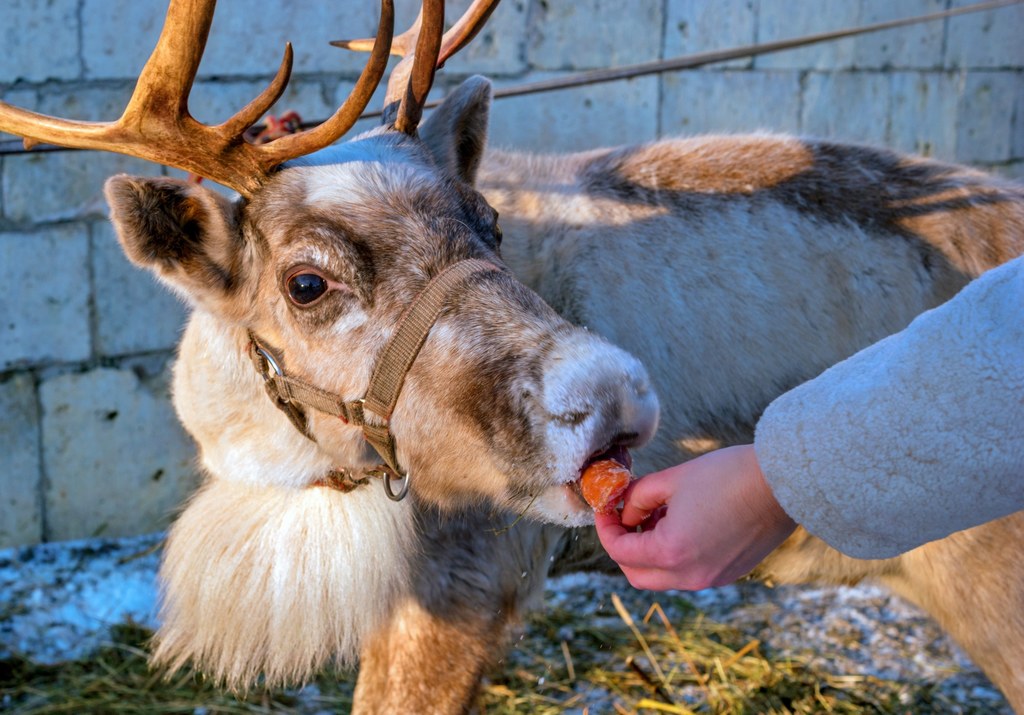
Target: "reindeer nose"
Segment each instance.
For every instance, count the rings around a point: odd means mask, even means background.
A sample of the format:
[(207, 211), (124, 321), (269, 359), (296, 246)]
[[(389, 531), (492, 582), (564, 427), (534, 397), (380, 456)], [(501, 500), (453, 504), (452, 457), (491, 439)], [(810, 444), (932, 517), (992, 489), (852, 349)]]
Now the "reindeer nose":
[(559, 344), (547, 358), (543, 378), (544, 408), (558, 432), (572, 432), (574, 449), (600, 450), (612, 445), (639, 446), (650, 440), (657, 426), (659, 407), (647, 373), (641, 362), (625, 351), (590, 334), (581, 332)]

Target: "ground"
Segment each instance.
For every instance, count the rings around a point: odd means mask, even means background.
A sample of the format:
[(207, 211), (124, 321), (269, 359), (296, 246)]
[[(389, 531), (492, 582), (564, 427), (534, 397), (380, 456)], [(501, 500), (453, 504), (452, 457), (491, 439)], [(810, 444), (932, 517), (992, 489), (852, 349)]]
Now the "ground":
[[(530, 619), (500, 665), (485, 681), (477, 708), (486, 713), (788, 713), (1013, 713), (998, 692), (936, 625), (914, 607), (876, 587), (812, 589), (747, 583), (690, 594), (637, 592), (621, 577), (579, 574), (550, 581), (544, 611)], [(326, 673), (305, 688), (253, 694), (241, 701), (187, 673), (165, 681), (146, 670), (145, 641), (155, 624), (156, 576), (162, 534), (131, 539), (81, 541), (0, 551), (0, 709), (28, 713), (180, 712), (201, 715), (218, 712), (346, 713), (350, 706), (352, 675)]]

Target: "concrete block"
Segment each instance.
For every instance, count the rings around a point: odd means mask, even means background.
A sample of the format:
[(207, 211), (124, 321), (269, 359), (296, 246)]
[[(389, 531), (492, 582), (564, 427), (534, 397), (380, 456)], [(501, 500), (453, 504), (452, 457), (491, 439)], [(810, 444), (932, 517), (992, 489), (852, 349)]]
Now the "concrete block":
[(112, 225), (106, 221), (92, 226), (92, 260), (96, 330), (95, 348), (98, 355), (111, 356), (172, 349), (177, 343), (187, 315), (186, 307), (169, 290), (158, 284), (152, 274), (129, 263), (116, 239)]
[(89, 306), (88, 232), (85, 225), (60, 226), (29, 233), (0, 233), (0, 371), (17, 366), (55, 361), (72, 362), (87, 359), (91, 353)]
[(0, 83), (13, 83), (18, 81), (39, 82), (51, 79), (68, 80), (78, 78), (81, 73), (79, 54), (78, 0), (50, 0), (46, 3), (35, 0), (8, 0), (0, 5), (0, 45), (3, 49), (3, 69), (0, 75)]
[[(657, 137), (658, 80), (654, 76), (558, 91), (539, 95), (504, 99), (492, 109), (489, 145), (496, 147), (538, 152), (562, 152), (648, 141)], [(528, 80), (539, 80), (551, 75), (531, 75)]]
[(890, 82), (887, 74), (871, 72), (845, 72), (841, 73), (812, 73), (806, 78), (801, 115), (801, 130), (803, 134), (830, 139), (884, 145), (888, 142), (888, 122), (892, 100)]
[[(964, 68), (1021, 68), (1024, 64), (1024, 5), (1019, 4), (983, 12), (973, 13), (948, 19), (948, 37), (946, 47), (946, 66), (953, 69)], [(953, 0), (952, 7), (960, 7), (974, 4), (974, 0)]]
[(976, 71), (967, 73), (957, 113), (957, 160), (969, 163), (1000, 163), (1008, 161), (1012, 155), (1013, 117), (1014, 104), (1018, 102), (1020, 93), (1024, 92), (1024, 74), (1017, 72)]
[(137, 77), (157, 42), (166, 12), (166, 5), (128, 0), (83, 0), (81, 9), (83, 77), (90, 79), (128, 79)]
[(366, 54), (347, 51), (330, 45), (330, 41), (358, 37), (372, 37), (376, 36), (380, 2), (307, 3), (297, 6), (290, 3), (272, 3), (261, 7), (259, 12), (254, 12), (250, 0), (227, 0), (218, 4), (218, 17), (215, 22), (202, 72), (211, 75), (273, 74), (280, 63), (286, 42), (292, 42), (295, 58), (294, 65), (296, 74), (317, 73), (359, 73), (366, 63)]
[[(528, 12), (530, 8), (530, 0), (502, 0), (477, 36), (446, 64), (441, 74), (504, 76), (520, 74), (526, 70), (525, 51)], [(404, 29), (415, 17), (421, 4), (421, 0), (397, 0), (396, 5), (396, 22)], [(450, 26), (461, 17), (470, 4), (471, 0), (450, 0), (446, 4), (446, 28)]]
[[(813, 9), (806, 5), (796, 6), (788, 0), (760, 0), (758, 17), (757, 40), (762, 43), (794, 38), (805, 35), (854, 26), (859, 22), (860, 0), (819, 0), (813, 4)], [(854, 66), (855, 44), (852, 38), (763, 55), (755, 59), (754, 67), (760, 69), (845, 69)]]
[[(304, 3), (299, 10), (293, 3), (264, 3), (254, 13), (252, 3), (245, 0), (222, 0), (218, 6), (199, 73), (201, 77), (219, 76), (242, 77), (273, 76), (281, 61), (286, 42), (294, 44), (294, 73), (359, 73), (365, 62), (365, 56), (329, 46), (329, 41), (350, 37), (373, 37), (376, 33), (379, 5), (374, 3)], [(155, 45), (164, 21), (165, 10), (163, 4), (122, 0), (84, 0), (82, 13), (83, 35), (83, 58), (88, 78), (120, 78), (136, 76)], [(110, 23), (110, 16), (118, 17), (118, 23)]]
[(662, 80), (661, 131), (663, 135), (689, 135), (713, 133), (747, 132), (761, 130), (784, 132), (798, 132), (800, 124), (800, 73), (787, 71), (727, 71), (666, 74)]
[(103, 183), (109, 176), (119, 173), (146, 175), (160, 175), (163, 169), (157, 165), (118, 154), (88, 151), (77, 151), (8, 156), (4, 160), (2, 182), (5, 218), (17, 223), (34, 223), (60, 221), (90, 217), (102, 217), (106, 215), (106, 207), (102, 194)]
[(956, 160), (957, 128), (955, 119), (959, 98), (960, 83), (955, 75), (941, 72), (895, 72), (890, 74), (891, 98), (888, 145), (895, 149), (915, 153), (948, 161)]
[[(668, 0), (666, 10), (664, 56), (668, 58), (695, 53), (716, 50), (722, 50), (754, 43), (756, 39), (756, 16), (754, 0), (722, 0), (712, 3), (700, 0)], [(740, 59), (719, 64), (714, 67), (750, 68), (752, 59)]]
[(43, 524), (40, 479), (40, 430), (34, 380), (31, 374), (17, 373), (0, 384), (0, 441), (4, 446), (0, 453), (0, 548), (39, 543), (42, 539)]
[[(870, 33), (851, 38), (825, 42), (801, 48), (764, 55), (756, 59), (754, 66), (758, 68), (834, 70), (859, 69), (916, 68), (932, 69), (942, 67), (944, 25), (940, 20)], [(896, 4), (889, 0), (826, 0), (814, 3), (813, 11), (808, 5), (795, 5), (784, 0), (761, 0), (759, 17), (758, 42), (769, 42), (937, 12), (945, 10), (945, 0), (904, 0)]]
[(663, 19), (663, 3), (659, 0), (636, 0), (627, 3), (614, 0), (578, 0), (574, 2), (545, 1), (534, 4), (530, 17), (527, 56), (530, 67), (539, 70), (558, 70), (612, 67), (658, 59), (661, 55)]
[[(942, 67), (943, 57), (944, 24), (941, 20), (922, 23), (866, 34), (853, 39), (853, 67), (861, 69), (936, 69)], [(941, 12), (946, 9), (946, 0), (903, 0), (896, 2), (889, 0), (860, 0), (860, 14), (858, 24), (865, 25)]]
[(48, 481), (44, 490), (48, 540), (63, 540), (99, 535), (114, 537), (157, 531), (167, 525), (173, 511), (196, 485), (194, 447), (179, 425), (167, 397), (166, 380), (141, 381), (133, 371), (103, 368), (84, 373), (62, 375), (46, 379), (41, 385), (43, 456)]

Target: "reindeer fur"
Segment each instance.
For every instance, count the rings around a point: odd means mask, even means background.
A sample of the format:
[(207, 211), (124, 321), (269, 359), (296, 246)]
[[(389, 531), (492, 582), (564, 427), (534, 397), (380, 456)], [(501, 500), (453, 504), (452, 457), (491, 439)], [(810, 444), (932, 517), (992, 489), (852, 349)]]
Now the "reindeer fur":
[[(491, 86), (479, 77), (465, 82), (425, 123), (417, 140), (378, 131), (293, 165), (247, 205), (227, 206), (195, 187), (117, 178), (108, 187), (115, 225), (130, 257), (153, 270), (196, 305), (175, 372), (175, 406), (198, 443), (208, 480), (171, 531), (162, 573), (165, 595), (155, 661), (176, 668), (187, 661), (234, 687), (245, 687), (261, 672), (272, 682), (302, 680), (330, 659), (360, 663), (356, 712), (462, 712), (471, 705), (480, 676), (499, 652), (498, 644), (537, 597), (550, 569), (609, 568), (591, 531), (562, 527), (586, 522), (586, 509), (561, 486), (599, 440), (575, 441), (573, 419), (591, 419), (584, 403), (616, 381), (574, 382), (609, 361), (635, 386), (601, 404), (623, 412), (605, 431), (633, 432), (638, 447), (652, 428), (643, 374), (616, 345), (641, 358), (663, 406), (656, 438), (635, 452), (637, 473), (663, 468), (719, 446), (750, 441), (758, 415), (773, 398), (941, 303), (978, 274), (1024, 251), (1024, 188), (973, 170), (871, 148), (776, 135), (698, 137), (556, 157), (483, 150)], [(395, 311), (409, 300), (424, 267), (442, 264), (468, 252), (505, 264), (535, 294), (510, 281), (471, 287), (430, 336), (393, 420), (401, 458), (413, 466), (413, 501), (394, 505), (375, 484), (347, 494), (307, 486), (332, 465), (364, 463), (371, 459), (357, 432), (321, 415), (310, 415), (318, 443), (306, 441), (268, 401), (245, 355), (246, 329), (258, 326), (303, 374), (342, 393), (358, 393)], [(1024, 711), (1024, 584), (1019, 563), (1024, 516), (1014, 515), (881, 562), (845, 558), (801, 529), (765, 562), (760, 572), (776, 581), (842, 583), (876, 579), (922, 606), (953, 634), (1020, 711)], [(272, 274), (275, 259), (293, 250), (294, 260), (326, 265), (354, 287), (321, 310), (302, 312), (286, 307)], [(350, 235), (339, 254), (331, 234), (339, 224), (404, 235), (404, 242)], [(543, 436), (517, 400), (543, 394)], [(498, 210), (505, 237), (498, 255), (489, 205)], [(548, 374), (562, 387), (557, 401), (546, 387)], [(508, 526), (517, 510), (531, 518)], [(544, 445), (561, 445), (542, 460)]]

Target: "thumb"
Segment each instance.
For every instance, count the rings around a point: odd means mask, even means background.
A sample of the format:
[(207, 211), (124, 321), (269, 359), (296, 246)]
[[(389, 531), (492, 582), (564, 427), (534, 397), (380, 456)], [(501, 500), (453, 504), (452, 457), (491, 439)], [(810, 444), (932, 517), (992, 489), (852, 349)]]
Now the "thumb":
[(624, 504), (620, 517), (621, 523), (627, 527), (635, 527), (644, 521), (656, 510), (666, 504), (675, 491), (676, 481), (669, 472), (659, 472), (641, 478), (633, 483), (624, 496)]

